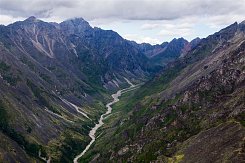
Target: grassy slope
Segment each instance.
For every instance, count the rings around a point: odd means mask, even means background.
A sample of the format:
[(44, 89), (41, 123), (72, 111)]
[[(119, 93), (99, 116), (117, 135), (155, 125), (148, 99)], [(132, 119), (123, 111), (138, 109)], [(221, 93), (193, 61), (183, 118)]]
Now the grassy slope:
[[(81, 149), (85, 146), (89, 140), (88, 134), (89, 126), (93, 126), (93, 123), (79, 114), (80, 118), (75, 116), (68, 110), (64, 109), (64, 105), (60, 102), (62, 101), (48, 89), (48, 84), (45, 82), (55, 83), (55, 81), (39, 71), (38, 66), (29, 61), (25, 61), (24, 64), (28, 64), (28, 68), (36, 74), (31, 77), (23, 75), (26, 74), (25, 65), (23, 69), (19, 69), (17, 66), (6, 59), (1, 59), (0, 65), (1, 83), (0, 97), (1, 103), (1, 110), (0, 114), (1, 118), (0, 131), (5, 136), (14, 141), (31, 157), (38, 160), (38, 153), (40, 149), (43, 150), (42, 155), (46, 157), (46, 153), (57, 161), (64, 160), (67, 162), (71, 162), (74, 156), (79, 153)], [(95, 84), (93, 85), (94, 89), (87, 85), (85, 89), (81, 84), (79, 85), (84, 88), (76, 88), (76, 84), (74, 87), (75, 93), (72, 89), (60, 90), (61, 96), (65, 90), (68, 95), (72, 92), (79, 95), (83, 94), (84, 89), (94, 97), (92, 102), (83, 101), (82, 104), (83, 109), (89, 114), (90, 118), (96, 121), (105, 110), (104, 102), (109, 99), (109, 93), (102, 88)], [(50, 115), (44, 110), (45, 108), (54, 113), (64, 117), (69, 120), (75, 121), (77, 123), (72, 125), (55, 116)], [(5, 161), (9, 159), (10, 155), (8, 153), (4, 153), (3, 157)], [(5, 53), (5, 47), (1, 55), (11, 57), (11, 54)], [(39, 130), (40, 121), (45, 126), (43, 130)], [(43, 82), (47, 85), (47, 89), (42, 86)], [(47, 145), (44, 141), (48, 140), (47, 139), (51, 140)], [(10, 142), (3, 143), (7, 146), (11, 144)], [(37, 81), (36, 80), (39, 74), (41, 79)], [(18, 62), (13, 59), (12, 59), (13, 62)], [(32, 119), (35, 115), (36, 119)], [(25, 95), (23, 97), (23, 90)]]

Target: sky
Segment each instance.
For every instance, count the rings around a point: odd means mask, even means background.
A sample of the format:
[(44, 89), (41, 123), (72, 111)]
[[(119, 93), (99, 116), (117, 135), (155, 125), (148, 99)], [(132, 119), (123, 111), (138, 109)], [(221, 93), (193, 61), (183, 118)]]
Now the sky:
[(123, 37), (129, 40), (133, 40), (139, 43), (144, 42), (154, 44), (160, 44), (166, 41), (170, 41), (174, 38), (183, 37), (189, 41), (197, 37), (203, 38), (235, 22), (240, 22), (245, 20), (245, 0), (0, 0), (0, 24), (7, 25), (16, 21), (23, 20), (31, 16), (34, 16), (41, 20), (53, 22), (60, 22), (70, 18), (81, 17), (88, 21), (90, 25), (99, 27), (103, 29), (113, 30), (117, 32)]

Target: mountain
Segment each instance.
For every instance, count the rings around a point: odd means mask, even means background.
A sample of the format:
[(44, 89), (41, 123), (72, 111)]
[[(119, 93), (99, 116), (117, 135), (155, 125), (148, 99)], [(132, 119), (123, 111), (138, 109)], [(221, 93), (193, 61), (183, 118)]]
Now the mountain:
[(134, 42), (132, 42), (133, 45), (148, 57), (153, 64), (157, 64), (163, 66), (176, 59), (181, 56), (183, 56), (197, 46), (201, 39), (199, 38), (197, 38), (189, 42), (183, 38), (180, 38), (176, 39), (176, 38), (169, 42), (164, 42), (160, 45), (151, 45), (147, 43), (138, 44)]
[[(90, 75), (97, 76), (96, 82), (102, 80), (100, 84), (104, 84), (106, 86), (114, 80), (123, 76), (137, 77), (142, 76), (143, 78), (149, 74), (147, 64), (147, 58), (135, 48), (127, 43), (123, 38), (113, 31), (107, 31), (97, 28), (92, 28), (84, 19), (80, 18), (65, 21), (59, 24), (50, 23), (44, 22), (33, 17), (30, 17), (24, 21), (15, 23), (6, 27), (7, 32), (4, 32), (9, 34), (3, 42), (13, 42), (23, 53), (29, 53), (38, 60), (40, 57), (52, 58), (56, 59), (62, 62), (62, 64), (69, 64), (67, 60), (75, 60), (78, 58), (76, 66), (81, 66), (75, 69), (82, 69), (83, 73), (88, 76)], [(98, 74), (90, 74), (95, 72), (95, 69)], [(92, 67), (94, 68), (92, 70), (86, 69)], [(40, 52), (44, 55), (39, 55)], [(44, 59), (40, 59), (44, 62)]]
[(85, 155), (81, 160), (85, 162), (105, 162), (109, 160), (112, 162), (185, 162), (189, 163), (200, 162), (244, 162), (245, 154), (245, 144), (244, 140), (245, 134), (245, 74), (245, 23), (234, 23), (226, 28), (201, 40), (194, 48), (184, 55), (168, 65), (167, 68), (153, 79), (147, 82), (139, 89), (124, 95), (118, 103), (114, 106), (112, 116), (107, 119), (107, 123), (98, 134), (99, 136), (94, 145)]
[(175, 39), (160, 45), (140, 44), (126, 40), (114, 31), (91, 27), (88, 22), (81, 18), (70, 19), (60, 23), (51, 22), (45, 22), (34, 17), (5, 26), (0, 24), (0, 162), (49, 162), (49, 157), (54, 162), (71, 162), (90, 142), (89, 132), (107, 110), (108, 105), (111, 100), (111, 94), (130, 85), (130, 88), (120, 92), (117, 96), (122, 93), (120, 101), (113, 96), (114, 100), (112, 114), (104, 118), (104, 126), (96, 132), (96, 141), (79, 161), (86, 162), (181, 162), (226, 162), (242, 162), (244, 158), (244, 137), (245, 133), (244, 110), (244, 79), (245, 23), (235, 23), (224, 29), (203, 39), (197, 38), (190, 42), (183, 38)]
[[(106, 77), (102, 80), (111, 80), (110, 78), (114, 76), (113, 73), (117, 74), (120, 76), (127, 76), (139, 78), (140, 77), (144, 78), (150, 74), (150, 70), (147, 58), (139, 51), (131, 45), (115, 32), (110, 30), (106, 31), (99, 28), (93, 28), (88, 25), (83, 19), (76, 19), (70, 20), (60, 23), (60, 27), (64, 34), (68, 35), (67, 37), (69, 38), (75, 47), (79, 48), (78, 50), (82, 59), (85, 63), (84, 65), (87, 67), (93, 67), (93, 69), (87, 73), (102, 71), (100, 72), (105, 74)], [(104, 63), (100, 67), (98, 63)], [(87, 64), (94, 64), (92, 66)]]
[(148, 58), (114, 31), (108, 31), (97, 28), (93, 28), (83, 18), (70, 19), (58, 24), (45, 22), (34, 17), (31, 17), (23, 21), (16, 22), (7, 26), (0, 25), (0, 120), (0, 162), (27, 162), (42, 161), (41, 157), (52, 157), (52, 161), (63, 162), (71, 162), (73, 159), (89, 141), (88, 131), (98, 119), (100, 115), (106, 111), (105, 105), (110, 99), (110, 94), (116, 90), (128, 86), (127, 79), (135, 83), (145, 81), (158, 70), (150, 64)]

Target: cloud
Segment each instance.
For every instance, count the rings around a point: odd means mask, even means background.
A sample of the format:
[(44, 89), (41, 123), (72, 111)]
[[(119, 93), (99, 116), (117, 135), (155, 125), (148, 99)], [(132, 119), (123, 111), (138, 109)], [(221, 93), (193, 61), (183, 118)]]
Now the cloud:
[(128, 40), (132, 40), (137, 42), (138, 43), (145, 43), (156, 44), (160, 44), (161, 42), (161, 41), (155, 38), (150, 37), (141, 35), (133, 34), (125, 34), (123, 37)]
[(37, 0), (33, 1), (27, 0), (0, 0), (0, 6), (1, 14), (6, 15), (26, 17), (32, 15), (43, 18), (52, 16), (65, 18), (72, 17), (76, 17), (80, 16), (85, 18), (89, 20), (107, 18), (112, 18), (134, 20), (170, 20), (193, 15), (198, 15), (196, 16), (205, 15), (211, 16), (218, 15), (224, 15), (230, 13), (238, 15), (244, 15), (245, 0), (233, 1), (235, 0), (205, 0), (201, 1), (195, 0), (128, 0)]
[(142, 30), (150, 30), (158, 28), (161, 28), (162, 26), (162, 24), (143, 24), (141, 27)]
[[(157, 35), (159, 37), (164, 38), (174, 38), (185, 37), (189, 37), (193, 35), (196, 31), (195, 30), (195, 23), (193, 23), (193, 19), (195, 18), (192, 18), (187, 20), (183, 19), (170, 20), (158, 21), (149, 21), (149, 22), (142, 25), (141, 25), (140, 29), (145, 32), (150, 31), (158, 31), (154, 34)], [(170, 41), (169, 39), (167, 40)]]
[(160, 40), (170, 40), (175, 37), (184, 37), (190, 40), (198, 36), (200, 37), (204, 37), (236, 21), (241, 21), (245, 19), (245, 14), (244, 10), (245, 6), (245, 0), (233, 1), (235, 0), (150, 0), (32, 0), (0, 0), (0, 24), (7, 24), (17, 20), (21, 20), (30, 16), (35, 16), (46, 21), (54, 21), (58, 22), (75, 17), (82, 17), (94, 25), (105, 27), (107, 29), (112, 29), (118, 32), (124, 36), (130, 33), (135, 33), (128, 38), (138, 41), (156, 43)]
[(178, 29), (179, 28), (175, 29), (165, 29), (161, 30), (158, 34), (161, 36), (165, 36), (166, 37), (171, 36), (173, 38), (184, 37), (192, 35), (192, 30), (188, 28)]
[(19, 17), (14, 17), (6, 15), (0, 15), (0, 20), (1, 20), (0, 24), (8, 24), (12, 22), (23, 20), (23, 18)]
[[(42, 18), (50, 17), (55, 11), (56, 9), (60, 10), (61, 9), (65, 10), (67, 8), (75, 8), (77, 3), (76, 1), (62, 0), (37, 0), (33, 1), (25, 0), (1, 0), (0, 3), (0, 14), (3, 15), (9, 15), (15, 17), (17, 16), (22, 17), (36, 16)], [(63, 15), (58, 15), (61, 16)]]

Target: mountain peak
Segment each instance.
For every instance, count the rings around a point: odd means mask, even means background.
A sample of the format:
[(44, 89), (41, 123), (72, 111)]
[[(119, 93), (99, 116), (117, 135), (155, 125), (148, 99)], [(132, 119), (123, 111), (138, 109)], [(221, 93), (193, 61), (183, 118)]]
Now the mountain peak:
[(36, 22), (41, 21), (34, 16), (31, 16), (23, 21), (28, 22)]
[(76, 17), (69, 20), (77, 21), (86, 22), (85, 19), (84, 19), (81, 17)]
[(187, 40), (182, 37), (180, 38), (174, 38), (174, 39), (170, 41), (170, 43), (183, 42), (189, 42)]
[(75, 25), (73, 26), (81, 25), (85, 25), (90, 26), (88, 22), (81, 17), (77, 17), (79, 18), (74, 18), (63, 21), (61, 24), (64, 23), (69, 23)]
[(87, 21), (86, 21), (82, 18), (72, 18), (74, 19), (69, 19), (60, 23), (60, 26), (65, 32), (67, 34), (79, 33), (79, 34), (83, 33), (88, 30), (91, 30), (92, 28)]

